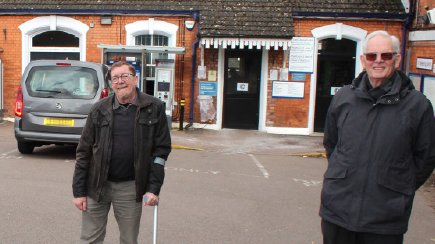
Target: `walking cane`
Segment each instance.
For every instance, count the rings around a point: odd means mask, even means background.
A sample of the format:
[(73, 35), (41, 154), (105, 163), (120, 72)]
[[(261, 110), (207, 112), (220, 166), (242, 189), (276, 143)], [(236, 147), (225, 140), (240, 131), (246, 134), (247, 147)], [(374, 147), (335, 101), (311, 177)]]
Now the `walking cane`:
[[(153, 244), (156, 244), (157, 242), (157, 235), (158, 219), (158, 204), (154, 206), (154, 212), (153, 229)], [(148, 201), (148, 196), (144, 196), (144, 197), (143, 201), (146, 202)]]
[(154, 206), (154, 216), (153, 233), (153, 244), (156, 244), (157, 242), (157, 234), (158, 218), (158, 204)]

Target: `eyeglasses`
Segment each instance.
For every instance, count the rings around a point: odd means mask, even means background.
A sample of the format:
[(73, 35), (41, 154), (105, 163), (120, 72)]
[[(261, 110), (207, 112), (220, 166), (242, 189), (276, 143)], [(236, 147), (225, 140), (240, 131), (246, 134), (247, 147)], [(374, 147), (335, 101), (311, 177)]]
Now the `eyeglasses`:
[(378, 55), (380, 55), (382, 60), (387, 61), (392, 60), (393, 56), (398, 54), (395, 52), (387, 52), (383, 53), (365, 53), (366, 60), (371, 61), (375, 61), (377, 59)]
[(111, 82), (115, 84), (117, 84), (119, 82), (119, 78), (121, 78), (121, 80), (125, 82), (126, 81), (127, 81), (129, 77), (133, 75), (134, 74), (128, 73), (124, 73), (126, 74), (123, 74), (119, 76), (115, 76), (111, 77)]

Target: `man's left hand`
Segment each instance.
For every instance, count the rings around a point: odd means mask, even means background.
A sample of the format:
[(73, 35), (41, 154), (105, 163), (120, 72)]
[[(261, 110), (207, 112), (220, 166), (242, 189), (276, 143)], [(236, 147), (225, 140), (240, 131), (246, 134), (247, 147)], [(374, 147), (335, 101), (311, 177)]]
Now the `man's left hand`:
[[(147, 192), (144, 196), (144, 200), (143, 202), (144, 206), (148, 205), (150, 206), (154, 206), (158, 204), (159, 200), (158, 196), (150, 192)], [(146, 200), (147, 198), (147, 202)]]

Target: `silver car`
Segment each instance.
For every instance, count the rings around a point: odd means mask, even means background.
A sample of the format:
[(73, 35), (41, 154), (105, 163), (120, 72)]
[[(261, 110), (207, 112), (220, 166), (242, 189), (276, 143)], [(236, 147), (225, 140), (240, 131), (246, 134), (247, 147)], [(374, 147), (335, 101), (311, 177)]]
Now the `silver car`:
[(112, 93), (111, 83), (108, 81), (107, 76), (109, 67), (106, 65), (88, 62), (64, 60), (37, 60), (29, 63), (24, 72), (18, 92), (15, 107), (15, 135), (18, 145), (18, 150), (24, 154), (28, 154), (32, 153), (35, 147), (45, 145), (54, 144), (58, 145), (71, 144), (77, 144), (78, 142), (89, 111), (94, 103)]

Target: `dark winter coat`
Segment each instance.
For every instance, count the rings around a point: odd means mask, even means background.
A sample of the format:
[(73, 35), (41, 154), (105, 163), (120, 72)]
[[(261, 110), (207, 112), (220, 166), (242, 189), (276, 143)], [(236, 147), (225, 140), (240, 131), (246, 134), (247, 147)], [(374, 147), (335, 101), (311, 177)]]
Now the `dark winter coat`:
[(329, 108), (325, 127), (324, 144), (328, 160), (328, 167), (324, 176), (324, 181), (321, 196), (321, 204), (320, 215), (323, 219), (352, 231), (382, 234), (404, 234), (407, 230), (415, 192), (429, 177), (435, 166), (435, 128), (433, 108), (428, 99), (421, 93), (415, 90), (411, 82), (403, 72), (396, 70), (397, 74), (390, 91), (375, 101), (368, 95), (366, 87), (368, 80), (366, 72), (361, 73), (351, 84), (340, 89), (333, 99)]
[[(171, 144), (170, 133), (164, 107), (161, 101), (156, 98), (137, 91), (139, 97), (135, 122), (134, 135), (134, 157), (136, 192), (136, 201), (141, 201), (143, 195), (147, 192), (152, 192), (158, 196), (164, 179), (164, 166), (154, 161), (156, 157), (162, 158), (157, 161), (167, 160), (169, 154), (171, 150)], [(104, 188), (108, 175), (112, 146), (113, 110), (114, 94), (96, 103), (91, 110), (82, 133), (76, 153), (76, 163), (73, 181), (73, 193), (74, 197), (83, 197), (88, 196), (97, 201), (99, 201), (104, 193)]]

